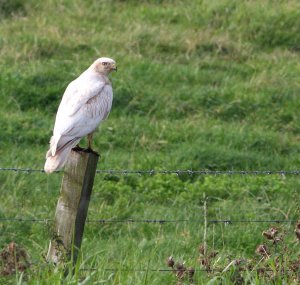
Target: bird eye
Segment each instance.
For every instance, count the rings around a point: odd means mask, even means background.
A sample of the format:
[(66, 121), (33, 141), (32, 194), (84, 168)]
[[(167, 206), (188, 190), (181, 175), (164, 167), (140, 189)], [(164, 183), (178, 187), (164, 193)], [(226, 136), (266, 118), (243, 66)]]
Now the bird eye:
[(107, 64), (107, 62), (102, 62), (102, 65), (106, 66)]

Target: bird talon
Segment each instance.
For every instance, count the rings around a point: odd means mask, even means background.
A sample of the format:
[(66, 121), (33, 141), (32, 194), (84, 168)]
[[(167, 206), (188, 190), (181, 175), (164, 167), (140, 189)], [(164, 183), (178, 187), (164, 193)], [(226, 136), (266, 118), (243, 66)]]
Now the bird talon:
[(73, 148), (71, 149), (74, 151), (82, 151), (85, 149), (83, 148), (78, 145), (77, 145)]
[(89, 147), (87, 148), (82, 150), (83, 152), (96, 154), (97, 155), (99, 156), (99, 153), (93, 150), (93, 149)]

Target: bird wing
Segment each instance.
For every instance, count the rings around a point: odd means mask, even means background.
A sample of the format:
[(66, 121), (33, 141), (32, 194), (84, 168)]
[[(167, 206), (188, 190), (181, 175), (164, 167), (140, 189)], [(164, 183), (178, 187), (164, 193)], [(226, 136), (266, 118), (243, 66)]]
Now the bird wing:
[(110, 84), (106, 84), (101, 90), (101, 92), (97, 95), (99, 96), (95, 96), (87, 101), (83, 109), (83, 112), (87, 114), (90, 118), (96, 118), (98, 117), (101, 121), (105, 120), (108, 116), (110, 112), (112, 105), (113, 96), (113, 92), (112, 88)]
[(101, 80), (92, 76), (81, 76), (75, 80), (70, 83), (66, 89), (60, 107), (63, 107), (66, 114), (70, 116), (74, 115), (86, 102), (95, 96), (99, 94), (107, 83), (105, 80)]

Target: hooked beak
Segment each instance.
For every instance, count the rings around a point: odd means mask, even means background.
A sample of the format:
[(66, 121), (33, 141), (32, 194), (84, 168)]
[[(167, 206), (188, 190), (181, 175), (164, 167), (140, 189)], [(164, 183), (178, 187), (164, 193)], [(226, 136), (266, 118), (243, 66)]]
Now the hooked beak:
[(111, 70), (116, 71), (117, 71), (117, 67), (115, 63), (114, 63), (112, 64), (111, 65)]

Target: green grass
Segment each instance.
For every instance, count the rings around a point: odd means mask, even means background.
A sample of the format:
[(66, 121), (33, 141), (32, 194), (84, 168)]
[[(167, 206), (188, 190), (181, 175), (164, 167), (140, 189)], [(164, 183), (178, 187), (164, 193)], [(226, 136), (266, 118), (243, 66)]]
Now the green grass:
[[(54, 122), (55, 114), (66, 85), (100, 56), (110, 56), (118, 62), (118, 73), (111, 75), (114, 89), (113, 111), (95, 136), (95, 148), (102, 154), (97, 168), (108, 169), (196, 169), (219, 170), (288, 170), (299, 169), (299, 127), (300, 21), (299, 4), (297, 0), (285, 1), (179, 1), (110, 1), (0, 0), (0, 167), (42, 168)], [(299, 178), (289, 176), (221, 176), (179, 177), (175, 175), (135, 176), (112, 176), (98, 174), (96, 178), (89, 214), (89, 219), (104, 218), (174, 219), (203, 220), (203, 192), (208, 200), (207, 219), (298, 219)], [(203, 241), (204, 223), (182, 223), (174, 224), (87, 224), (82, 249), (81, 267), (98, 268), (93, 272), (78, 270), (78, 275), (67, 278), (66, 284), (78, 284), (78, 279), (90, 278), (85, 284), (176, 284), (176, 277), (169, 273), (121, 271), (125, 269), (166, 268), (165, 260), (170, 255), (199, 270), (198, 247)], [(47, 218), (53, 217), (62, 175), (53, 175), (0, 172), (0, 217), (18, 217)], [(36, 265), (22, 276), (0, 277), (0, 284), (61, 284), (63, 269), (48, 268), (43, 259), (51, 233), (51, 224), (0, 223), (0, 247), (14, 241), (25, 248)], [(260, 233), (274, 224), (261, 224), (209, 224), (207, 228), (207, 244), (221, 253), (216, 266), (226, 267), (229, 258), (255, 258), (255, 247), (265, 241)], [(219, 274), (196, 273), (195, 284), (220, 284), (231, 284), (234, 272)], [(285, 233), (285, 242), (291, 250), (290, 258), (295, 258), (299, 253), (293, 232), (294, 224), (284, 224), (279, 226)], [(255, 284), (269, 284), (270, 279), (263, 280), (251, 271), (243, 273), (244, 279)], [(283, 284), (285, 277), (273, 280), (273, 284)], [(104, 268), (117, 268), (116, 272), (105, 271)], [(286, 277), (288, 285), (294, 281)]]

